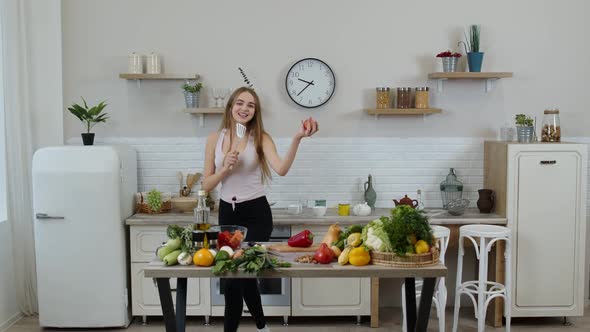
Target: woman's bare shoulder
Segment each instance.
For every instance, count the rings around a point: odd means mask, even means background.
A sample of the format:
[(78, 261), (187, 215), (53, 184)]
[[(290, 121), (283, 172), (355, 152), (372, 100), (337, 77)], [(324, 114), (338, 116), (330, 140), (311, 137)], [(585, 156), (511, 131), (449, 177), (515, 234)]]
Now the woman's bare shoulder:
[(210, 133), (207, 137), (207, 142), (216, 142), (219, 137), (219, 136), (221, 133), (221, 131), (217, 131)]

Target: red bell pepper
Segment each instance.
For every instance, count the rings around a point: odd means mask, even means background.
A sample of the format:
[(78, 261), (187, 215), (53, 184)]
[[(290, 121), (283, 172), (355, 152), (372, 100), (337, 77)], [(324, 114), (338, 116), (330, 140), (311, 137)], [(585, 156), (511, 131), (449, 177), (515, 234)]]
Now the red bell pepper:
[(308, 247), (312, 245), (313, 243), (313, 238), (314, 236), (312, 232), (308, 230), (305, 230), (289, 238), (288, 243), (289, 247)]

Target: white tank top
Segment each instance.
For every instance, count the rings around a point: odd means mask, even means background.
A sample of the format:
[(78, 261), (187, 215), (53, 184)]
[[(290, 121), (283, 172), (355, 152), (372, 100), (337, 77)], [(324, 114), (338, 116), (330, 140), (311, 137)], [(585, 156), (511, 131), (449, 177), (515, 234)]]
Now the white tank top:
[[(261, 176), (261, 171), (254, 143), (253, 137), (249, 136), (245, 149), (239, 155), (237, 163), (230, 172), (230, 174), (221, 181), (220, 198), (227, 203), (238, 203), (258, 198), (265, 195), (265, 191)], [(216, 169), (222, 168), (225, 155), (222, 148), (226, 130), (225, 128), (221, 130), (218, 138), (215, 151), (215, 165)]]

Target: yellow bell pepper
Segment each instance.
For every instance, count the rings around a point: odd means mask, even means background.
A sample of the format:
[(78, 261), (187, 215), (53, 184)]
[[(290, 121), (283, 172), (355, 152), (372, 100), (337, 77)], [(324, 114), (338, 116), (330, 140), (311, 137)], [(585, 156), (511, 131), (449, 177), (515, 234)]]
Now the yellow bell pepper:
[(349, 258), (349, 262), (351, 265), (358, 266), (363, 266), (369, 264), (369, 263), (371, 259), (369, 252), (369, 251), (362, 246), (356, 248), (354, 248), (350, 251)]

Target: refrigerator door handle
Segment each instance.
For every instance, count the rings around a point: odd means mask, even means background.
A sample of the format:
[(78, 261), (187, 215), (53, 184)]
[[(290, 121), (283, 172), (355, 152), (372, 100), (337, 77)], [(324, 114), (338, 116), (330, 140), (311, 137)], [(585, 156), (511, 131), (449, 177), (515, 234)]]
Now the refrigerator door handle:
[(65, 219), (64, 217), (60, 216), (51, 216), (45, 213), (37, 213), (36, 216), (37, 219)]

